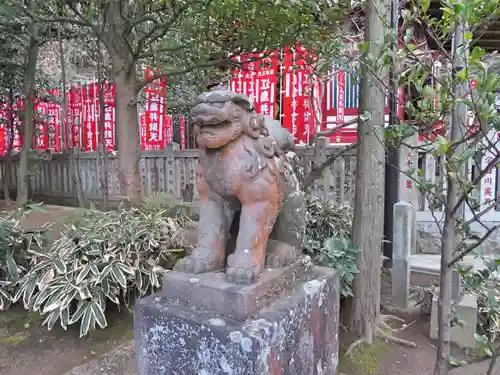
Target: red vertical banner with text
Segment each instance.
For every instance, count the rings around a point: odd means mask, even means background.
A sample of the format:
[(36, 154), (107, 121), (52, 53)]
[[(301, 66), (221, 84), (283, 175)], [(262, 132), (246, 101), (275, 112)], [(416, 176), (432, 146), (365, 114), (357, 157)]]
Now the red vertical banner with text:
[(172, 115), (166, 115), (165, 118), (165, 132), (166, 142), (167, 144), (171, 144), (173, 141), (173, 119)]
[(295, 72), (297, 85), (296, 86), (297, 91), (296, 100), (297, 111), (296, 124), (298, 135), (297, 139), (299, 144), (308, 144), (311, 137), (311, 123), (313, 119), (312, 114), (311, 91), (313, 87), (311, 80), (312, 70), (311, 61), (312, 57), (308, 51), (298, 44), (296, 46)]
[[(145, 109), (140, 119), (141, 127), (141, 141), (142, 149), (149, 150), (157, 150), (165, 148), (165, 143), (170, 143), (164, 138), (167, 132), (166, 105), (166, 78), (156, 79), (147, 85), (144, 90), (145, 105)], [(151, 79), (156, 73), (148, 67), (145, 73), (145, 79)]]
[(179, 121), (180, 140), (180, 147), (182, 150), (186, 149), (186, 143), (185, 124), (185, 118), (180, 116)]
[(283, 50), (282, 88), (282, 126), (290, 131), (295, 141), (298, 135), (296, 124), (297, 113), (296, 109), (296, 81), (295, 83), (296, 76), (294, 70), (294, 65), (295, 51), (286, 46)]
[[(144, 105), (139, 110), (140, 135), (141, 150), (147, 150), (147, 143), (146, 128), (147, 128), (146, 124), (147, 122), (146, 120), (148, 105), (150, 85), (145, 85), (143, 95), (144, 101)], [(148, 66), (145, 72), (145, 79), (149, 79), (152, 74)]]
[(50, 91), (51, 98), (49, 102), (47, 103), (48, 107), (47, 129), (48, 131), (48, 147), (54, 152), (61, 152), (61, 140), (61, 125), (60, 110), (60, 106), (57, 101), (59, 94), (59, 90), (54, 89)]
[(91, 127), (91, 101), (89, 93), (89, 85), (81, 85), (82, 103), (82, 116), (81, 139), (81, 149), (84, 151), (89, 151), (88, 147), (89, 143), (89, 138), (91, 138), (91, 134), (89, 134)]
[(104, 143), (104, 148), (109, 152), (115, 150), (115, 85), (105, 81), (103, 94), (104, 96), (104, 133), (102, 138)]
[(82, 86), (72, 86), (70, 90), (70, 109), (69, 120), (71, 123), (71, 147), (79, 148), (83, 147), (82, 146), (81, 142), (82, 136), (83, 109)]
[(314, 119), (312, 114), (311, 91), (314, 87), (311, 77), (312, 71), (310, 54), (301, 46), (297, 44), (294, 48), (285, 47), (283, 54), (282, 87), (282, 123), (292, 134), (296, 143), (306, 144), (310, 141)]
[(96, 151), (98, 147), (100, 136), (100, 130), (101, 132), (100, 125), (100, 91), (101, 87), (99, 83), (97, 82), (90, 84), (93, 85), (92, 115), (92, 138), (91, 147), (92, 151)]
[(41, 99), (37, 97), (35, 100), (34, 110), (35, 112), (35, 126), (34, 143), (33, 148), (38, 149), (43, 151), (47, 150), (49, 146), (48, 143), (48, 103)]
[(0, 98), (0, 155), (4, 155), (7, 151), (7, 129), (9, 128), (10, 118), (9, 112), (11, 107), (9, 102), (7, 98)]
[[(337, 76), (337, 91), (338, 89), (337, 96), (337, 117), (336, 122), (338, 126), (344, 124), (345, 118), (345, 75), (346, 77), (345, 71), (339, 69)], [(333, 71), (337, 70), (334, 62), (332, 66)]]
[(255, 98), (254, 104), (256, 112), (257, 112), (263, 115), (269, 115), (274, 119), (276, 116), (276, 103), (277, 81), (279, 65), (278, 51), (274, 51), (268, 57), (267, 55), (258, 61), (257, 68), (254, 75), (251, 76), (255, 81), (251, 83), (254, 90), (253, 94)]
[(19, 130), (22, 124), (21, 119), (19, 112), (24, 110), (24, 104), (21, 98), (19, 97), (16, 102), (12, 107), (12, 111), (14, 112), (14, 117), (13, 115), (14, 120), (13, 139), (13, 151), (19, 153), (23, 143)]

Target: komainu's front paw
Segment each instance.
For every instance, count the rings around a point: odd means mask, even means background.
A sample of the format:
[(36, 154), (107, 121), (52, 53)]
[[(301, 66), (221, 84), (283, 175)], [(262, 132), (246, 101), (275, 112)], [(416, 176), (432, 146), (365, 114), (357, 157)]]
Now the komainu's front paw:
[(213, 272), (223, 268), (215, 262), (210, 262), (206, 259), (195, 257), (191, 255), (184, 258), (178, 261), (174, 267), (174, 270), (187, 273), (193, 273), (195, 274)]
[(226, 270), (226, 278), (229, 282), (240, 285), (249, 285), (253, 283), (257, 280), (258, 276), (259, 275), (255, 275), (252, 268), (240, 267), (228, 267)]
[(228, 266), (226, 270), (226, 279), (230, 282), (235, 284), (244, 285), (249, 285), (255, 282), (258, 278), (263, 267), (255, 264), (255, 259), (251, 256), (251, 252), (240, 251), (236, 251), (228, 257)]

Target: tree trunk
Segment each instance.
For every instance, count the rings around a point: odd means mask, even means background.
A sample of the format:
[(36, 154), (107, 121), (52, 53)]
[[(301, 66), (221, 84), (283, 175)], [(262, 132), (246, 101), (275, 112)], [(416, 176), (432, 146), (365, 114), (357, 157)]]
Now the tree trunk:
[(21, 130), (21, 138), (23, 142), (21, 149), (17, 182), (17, 193), (16, 206), (20, 207), (26, 204), (28, 200), (28, 193), (29, 183), (28, 168), (29, 156), (32, 146), (34, 134), (34, 103), (36, 92), (36, 70), (39, 48), (39, 44), (34, 32), (35, 27), (32, 22), (29, 27), (31, 36), (27, 53), (24, 88), (25, 99), (24, 106), (24, 119)]
[(388, 13), (389, 7), (386, 0), (374, 0), (366, 3), (365, 18), (365, 41), (368, 45), (368, 49), (363, 56), (361, 64), (360, 101), (360, 113), (370, 113), (371, 117), (367, 122), (359, 121), (358, 126), (357, 160), (355, 202), (355, 207), (353, 227), (353, 247), (362, 250), (358, 256), (358, 263), (359, 273), (354, 280), (353, 287), (354, 297), (347, 301), (345, 320), (349, 331), (354, 332), (363, 337), (367, 343), (371, 343), (380, 311), (381, 254), (383, 234), (385, 153), (382, 131), (384, 123), (385, 92), (378, 83), (378, 78), (383, 82), (387, 82), (384, 66), (371, 66), (366, 56), (379, 56), (381, 46), (384, 41), (384, 32), (386, 28), (382, 16)]
[(16, 126), (14, 122), (14, 114), (12, 109), (14, 101), (13, 89), (10, 84), (9, 93), (9, 104), (10, 112), (9, 110), (8, 128), (7, 135), (8, 133), (7, 142), (7, 151), (5, 157), (5, 161), (4, 186), (4, 198), (7, 204), (10, 204), (11, 200), (10, 195), (11, 182), (12, 162), (12, 151), (14, 135), (14, 127)]
[(133, 38), (129, 28), (128, 20), (121, 15), (127, 12), (123, 8), (123, 1), (115, 0), (110, 0), (106, 9), (107, 31), (99, 33), (98, 37), (105, 46), (111, 58), (113, 80), (115, 84), (116, 102), (115, 112), (116, 130), (116, 140), (118, 152), (118, 163), (120, 186), (120, 194), (130, 200), (137, 202), (142, 199), (142, 191), (140, 169), (140, 143), (137, 104), (137, 87), (138, 89), (136, 62), (130, 50), (129, 38)]
[[(118, 61), (113, 61), (113, 67), (116, 96), (116, 132), (118, 147), (118, 163), (121, 195), (126, 197), (132, 201), (138, 202), (142, 197), (142, 191), (140, 170), (139, 166), (140, 162), (140, 145), (137, 106), (137, 80), (135, 67), (135, 63), (129, 64), (125, 64), (121, 59)], [(129, 65), (133, 65), (133, 69), (129, 70)]]
[[(61, 77), (63, 89), (63, 96), (62, 117), (66, 126), (66, 130), (63, 134), (65, 133), (66, 139), (63, 139), (63, 150), (67, 146), (69, 165), (69, 171), (71, 179), (78, 201), (79, 207), (85, 207), (85, 199), (83, 193), (81, 180), (75, 150), (72, 150), (72, 141), (73, 123), (69, 119), (68, 106), (66, 93), (67, 83), (66, 70), (64, 54), (63, 43), (60, 31), (60, 26), (58, 26), (58, 36), (61, 71)], [(62, 11), (60, 11), (60, 12), (62, 16)]]
[[(457, 211), (455, 210), (460, 192), (457, 184), (450, 173), (446, 175), (447, 183), (442, 242), (441, 251), (440, 282), (438, 304), (438, 335), (437, 356), (434, 375), (447, 375), (449, 371), (452, 307), (452, 268), (448, 266), (453, 259), (458, 234), (456, 227), (458, 216), (463, 217), (463, 206)], [(451, 148), (446, 156), (448, 166), (444, 169), (449, 172), (451, 168), (450, 160), (454, 155), (464, 152), (463, 146), (459, 143), (464, 133), (463, 124), (467, 124), (467, 109), (464, 103), (456, 99), (464, 96), (465, 88), (457, 78), (457, 72), (466, 68), (465, 62), (467, 47), (464, 48), (464, 26), (459, 18), (454, 29), (453, 52), (453, 64), (452, 75), (454, 87), (452, 110), (450, 128), (450, 142), (460, 144), (457, 148)], [(462, 178), (466, 178), (465, 169), (466, 163), (461, 163), (455, 172)]]
[(105, 80), (102, 73), (102, 57), (101, 44), (99, 38), (97, 40), (98, 58), (97, 71), (99, 86), (99, 136), (98, 159), (99, 163), (98, 167), (100, 171), (100, 181), (102, 193), (103, 205), (104, 209), (107, 209), (109, 197), (108, 176), (109, 175), (108, 168), (108, 151), (105, 142), (105, 102), (104, 98)]

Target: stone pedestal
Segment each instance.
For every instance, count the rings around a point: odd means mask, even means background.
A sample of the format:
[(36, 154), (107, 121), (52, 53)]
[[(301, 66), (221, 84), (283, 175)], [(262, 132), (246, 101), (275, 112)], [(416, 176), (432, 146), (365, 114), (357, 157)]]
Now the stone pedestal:
[[(474, 295), (466, 293), (461, 300), (455, 307), (455, 316), (460, 320), (466, 324), (462, 326), (457, 324), (451, 327), (451, 342), (452, 342), (462, 348), (475, 349), (476, 345), (475, 337), (477, 321), (477, 300)], [(438, 302), (439, 290), (437, 290), (433, 297), (431, 314), (430, 335), (431, 339), (438, 339)]]
[(339, 279), (332, 269), (312, 266), (307, 259), (283, 269), (265, 271), (257, 283), (249, 286), (239, 286), (227, 283), (222, 273), (191, 275), (172, 271), (166, 275), (161, 293), (139, 300), (135, 308), (135, 334), (138, 368), (138, 375), (295, 375), (336, 375), (338, 360)]

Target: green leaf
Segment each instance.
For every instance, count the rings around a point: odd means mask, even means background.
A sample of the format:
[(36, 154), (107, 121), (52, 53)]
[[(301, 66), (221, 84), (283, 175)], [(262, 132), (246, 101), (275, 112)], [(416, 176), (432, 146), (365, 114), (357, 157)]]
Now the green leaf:
[(419, 3), (419, 4), (421, 7), (423, 12), (426, 13), (429, 8), (430, 4), (430, 0), (421, 0)]
[(47, 327), (49, 331), (52, 330), (55, 325), (55, 324), (59, 318), (59, 310), (54, 310), (48, 315), (42, 324), (43, 325), (47, 325)]
[(368, 43), (364, 42), (362, 44), (361, 42), (358, 46), (360, 52), (364, 53), (368, 51)]
[(91, 266), (88, 264), (82, 269), (76, 278), (75, 282), (77, 285), (81, 283), (87, 276), (91, 270)]
[(115, 281), (124, 289), (126, 289), (127, 282), (124, 274), (120, 268), (116, 265), (114, 264), (111, 268), (111, 273)]
[(485, 54), (486, 53), (485, 50), (477, 46), (475, 46), (472, 50), (470, 57), (470, 60), (473, 62), (481, 59)]
[(80, 337), (87, 335), (90, 329), (92, 322), (94, 318), (91, 308), (91, 304), (90, 303), (85, 305), (85, 309), (83, 315), (82, 320), (80, 324)]
[(94, 301), (91, 305), (92, 312), (96, 322), (102, 328), (106, 328), (107, 324), (106, 318), (104, 312), (99, 304), (95, 302)]
[(70, 315), (69, 308), (66, 308), (60, 311), (60, 324), (62, 329), (63, 327), (63, 330), (67, 330), (67, 328), (69, 324), (69, 319)]
[(143, 279), (142, 272), (139, 270), (141, 269), (136, 269), (135, 272), (135, 281), (136, 287), (138, 290), (142, 290), (143, 284)]
[(110, 299), (114, 304), (119, 305), (120, 305), (120, 302), (118, 298), (115, 294), (110, 291), (106, 294), (106, 297)]
[(58, 259), (57, 259), (52, 263), (54, 263), (54, 267), (55, 267), (57, 272), (60, 274), (64, 274), (68, 271), (67, 270), (66, 266), (64, 262)]
[(466, 69), (465, 68), (457, 73), (457, 77), (460, 82), (464, 82), (468, 79), (467, 78), (468, 73)]
[(89, 302), (84, 302), (78, 307), (76, 311), (71, 317), (69, 324), (73, 324), (75, 323), (82, 318), (85, 312), (86, 310), (87, 312), (87, 304), (88, 306)]
[(29, 309), (34, 303), (36, 299), (32, 298), (37, 284), (37, 279), (35, 278), (31, 278), (27, 283), (23, 295), (23, 303), (25, 307)]

